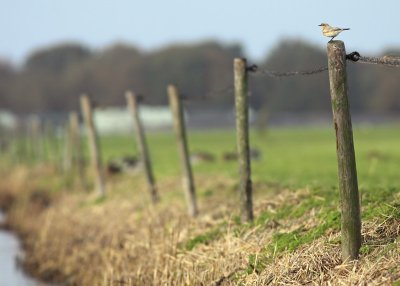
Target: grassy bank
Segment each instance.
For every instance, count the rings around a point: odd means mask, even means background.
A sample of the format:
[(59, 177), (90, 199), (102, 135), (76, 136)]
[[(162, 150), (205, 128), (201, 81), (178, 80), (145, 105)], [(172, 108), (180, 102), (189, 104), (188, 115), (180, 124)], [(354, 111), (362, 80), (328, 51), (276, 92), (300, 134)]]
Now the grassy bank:
[[(359, 262), (342, 262), (340, 258), (340, 220), (337, 185), (335, 143), (333, 131), (329, 128), (273, 129), (262, 135), (252, 132), (251, 144), (262, 153), (261, 159), (252, 161), (254, 188), (255, 221), (249, 225), (240, 223), (237, 199), (237, 163), (222, 160), (222, 153), (235, 150), (235, 134), (230, 131), (190, 132), (191, 151), (207, 151), (215, 156), (216, 161), (197, 163), (194, 168), (201, 215), (195, 219), (187, 217), (181, 187), (179, 162), (173, 134), (150, 134), (149, 142), (162, 202), (154, 207), (150, 205), (143, 178), (140, 173), (110, 176), (107, 181), (109, 192), (105, 199), (100, 200), (81, 188), (79, 184), (49, 166), (2, 168), (3, 179), (0, 185), (0, 200), (15, 201), (9, 209), (9, 223), (22, 235), (28, 254), (24, 266), (31, 272), (43, 279), (74, 285), (264, 285), (344, 284), (391, 285), (400, 279), (399, 259), (400, 207), (398, 172), (400, 168), (400, 129), (395, 126), (377, 128), (363, 127), (355, 128), (355, 144), (362, 206), (363, 228), (363, 245)], [(105, 160), (135, 152), (134, 141), (128, 136), (101, 138)]]

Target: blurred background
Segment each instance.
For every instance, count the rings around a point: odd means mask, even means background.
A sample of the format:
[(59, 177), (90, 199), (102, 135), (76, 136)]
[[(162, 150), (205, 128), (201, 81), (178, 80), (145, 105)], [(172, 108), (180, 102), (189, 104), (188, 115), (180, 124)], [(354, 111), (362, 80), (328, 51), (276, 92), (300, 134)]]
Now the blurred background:
[[(189, 125), (193, 127), (221, 127), (233, 125), (232, 62), (234, 57), (247, 57), (250, 64), (256, 64), (261, 68), (280, 72), (313, 69), (326, 66), (326, 43), (329, 39), (322, 36), (318, 23), (326, 22), (336, 26), (352, 28), (337, 37), (345, 42), (347, 51), (357, 51), (366, 56), (400, 55), (400, 39), (398, 35), (400, 5), (398, 1), (337, 1), (326, 3), (314, 0), (305, 2), (281, 1), (195, 1), (171, 0), (167, 1), (89, 0), (53, 1), (49, 0), (27, 1), (20, 0), (8, 1), (2, 0), (0, 14), (0, 121), (3, 126), (14, 125), (16, 116), (24, 118), (34, 115), (57, 122), (63, 122), (69, 111), (78, 110), (80, 94), (88, 93), (98, 107), (109, 108), (104, 117), (113, 130), (117, 121), (121, 124), (127, 121), (119, 115), (119, 110), (125, 110), (124, 92), (130, 88), (144, 97), (143, 104), (150, 107), (148, 119), (153, 126), (166, 121), (162, 107), (167, 105), (166, 84), (176, 83), (187, 99), (186, 106)], [(325, 72), (315, 75), (276, 79), (265, 76), (252, 76), (250, 81), (252, 117), (253, 123), (269, 122), (273, 124), (318, 122), (330, 119), (330, 104), (328, 76)], [(351, 108), (356, 121), (389, 121), (395, 119), (400, 110), (399, 69), (348, 63)]]
[[(0, 171), (1, 177), (0, 196), (0, 285), (38, 285), (22, 273), (19, 261), (26, 260), (29, 272), (43, 279), (79, 285), (103, 285), (108, 280), (119, 284), (141, 275), (150, 281), (167, 278), (153, 285), (181, 285), (169, 281), (183, 277), (186, 284), (222, 284), (244, 269), (253, 284), (259, 266), (278, 258), (287, 245), (299, 246), (328, 233), (335, 240), (330, 247), (338, 242), (333, 235), (338, 228), (336, 151), (327, 71), (314, 74), (276, 78), (262, 72), (249, 74), (252, 178), (254, 183), (256, 223), (241, 228), (236, 199), (238, 177), (233, 86), (233, 58), (243, 56), (262, 70), (279, 72), (316, 70), (327, 66), (326, 45), (329, 39), (323, 36), (318, 25), (322, 22), (349, 29), (336, 38), (345, 42), (347, 53), (357, 51), (364, 56), (400, 55), (400, 0), (366, 1), (309, 1), (145, 0), (0, 0)], [(384, 281), (393, 280), (398, 259), (392, 255), (398, 212), (400, 153), (400, 68), (348, 62), (349, 98), (354, 125), (359, 185), (363, 204), (363, 215), (368, 219), (381, 217), (386, 220), (380, 223), (370, 220), (364, 225), (377, 225), (366, 235), (380, 240), (368, 240), (362, 255), (372, 254), (377, 260), (359, 267), (360, 279), (365, 283), (365, 274), (389, 271)], [(190, 157), (203, 218), (196, 223), (183, 217), (184, 201), (181, 191), (181, 166), (171, 127), (172, 120), (166, 89), (168, 84), (175, 84), (184, 96), (185, 117), (189, 132)], [(143, 195), (146, 186), (143, 165), (144, 156), (132, 138), (132, 119), (127, 110), (124, 92), (131, 90), (141, 95), (140, 114), (147, 131), (160, 130), (168, 132), (149, 132), (149, 147), (163, 205), (147, 209), (147, 196)], [(83, 93), (88, 94), (96, 107), (94, 115), (101, 143), (97, 157), (96, 169), (89, 169), (89, 146), (81, 144), (78, 122), (79, 98)], [(106, 170), (107, 198), (90, 196), (82, 191), (95, 189), (94, 174), (99, 174)], [(27, 259), (23, 259), (17, 238), (5, 230), (6, 221), (23, 235)], [(204, 243), (207, 247), (184, 257), (183, 247)], [(316, 252), (311, 259), (314, 264), (323, 264), (330, 260)], [(1, 206), (13, 206), (2, 221)], [(299, 272), (285, 269), (285, 273), (305, 273), (302, 264)], [(318, 281), (337, 281), (325, 279), (318, 270)], [(379, 260), (392, 263), (380, 268)], [(319, 265), (308, 269), (322, 269)]]

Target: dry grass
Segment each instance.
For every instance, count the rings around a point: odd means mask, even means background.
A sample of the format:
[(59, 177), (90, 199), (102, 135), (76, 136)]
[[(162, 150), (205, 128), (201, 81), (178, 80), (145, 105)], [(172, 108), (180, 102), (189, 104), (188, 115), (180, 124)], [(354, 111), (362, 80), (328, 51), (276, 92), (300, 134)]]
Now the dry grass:
[(339, 238), (339, 233), (333, 233), (329, 236), (318, 239), (310, 244), (302, 246), (294, 252), (289, 254), (285, 254), (274, 260), (274, 264), (269, 264), (260, 275), (252, 275), (246, 278), (246, 285), (392, 285), (392, 283), (400, 278), (400, 243), (398, 238), (400, 234), (400, 220), (393, 217), (389, 217), (383, 220), (377, 220), (363, 224), (364, 245), (371, 250), (361, 256), (360, 260), (347, 262), (342, 263), (340, 255), (340, 246), (337, 242)]
[[(340, 257), (339, 233), (330, 230), (322, 237), (300, 247), (293, 252), (270, 253), (266, 251), (266, 246), (271, 245), (274, 233), (291, 231), (299, 228), (312, 229), (322, 222), (317, 218), (319, 210), (314, 208), (296, 218), (286, 218), (261, 224), (240, 226), (235, 222), (236, 208), (235, 182), (224, 178), (198, 178), (199, 194), (211, 191), (220, 195), (201, 198), (201, 215), (195, 219), (188, 218), (182, 199), (175, 195), (180, 186), (180, 180), (170, 179), (160, 182), (160, 190), (170, 190), (161, 194), (165, 200), (156, 207), (148, 206), (146, 188), (142, 182), (135, 183), (133, 191), (113, 194), (103, 202), (81, 192), (51, 194), (50, 190), (37, 190), (37, 175), (51, 174), (52, 170), (43, 169), (29, 170), (22, 169), (13, 173), (2, 185), (0, 191), (10, 193), (18, 199), (9, 214), (10, 223), (23, 235), (27, 254), (25, 263), (26, 269), (43, 279), (58, 282), (67, 280), (67, 285), (239, 285), (338, 285), (389, 285), (400, 278), (400, 252), (399, 248), (400, 220), (395, 217), (381, 217), (364, 223), (363, 228), (365, 243), (360, 261), (342, 263)], [(276, 212), (285, 204), (297, 205), (301, 199), (309, 194), (307, 189), (294, 191), (284, 190), (269, 190), (269, 186), (258, 186), (264, 193), (255, 206), (256, 216), (265, 211)], [(189, 240), (211, 231), (216, 231), (217, 235), (212, 239), (191, 248), (186, 247)], [(112, 189), (131, 189), (130, 182), (122, 180), (111, 180)], [(265, 259), (265, 269), (251, 269), (249, 255), (255, 255), (255, 261)]]

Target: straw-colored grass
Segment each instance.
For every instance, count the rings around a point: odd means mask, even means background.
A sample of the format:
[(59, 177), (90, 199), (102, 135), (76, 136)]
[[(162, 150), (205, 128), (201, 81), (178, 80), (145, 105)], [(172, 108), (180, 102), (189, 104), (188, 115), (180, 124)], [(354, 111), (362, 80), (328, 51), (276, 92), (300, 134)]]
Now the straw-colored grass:
[(363, 227), (364, 247), (361, 249), (367, 252), (362, 254), (358, 261), (350, 261), (342, 262), (339, 242), (339, 233), (334, 233), (316, 240), (310, 244), (304, 245), (300, 247), (293, 253), (283, 255), (274, 260), (274, 263), (268, 265), (260, 275), (251, 275), (245, 278), (246, 284), (251, 285), (391, 285), (400, 278), (400, 244), (399, 240), (400, 230), (400, 218), (388, 217), (364, 223)]
[[(22, 235), (27, 253), (24, 263), (25, 268), (34, 275), (53, 282), (63, 282), (67, 285), (390, 285), (400, 279), (400, 250), (399, 245), (400, 219), (398, 206), (363, 222), (364, 243), (360, 260), (355, 262), (342, 262), (340, 256), (340, 241), (335, 219), (331, 225), (324, 215), (326, 208), (317, 202), (325, 202), (324, 198), (316, 196), (310, 189), (289, 190), (266, 184), (258, 184), (255, 205), (256, 221), (252, 224), (240, 224), (237, 218), (238, 213), (235, 180), (222, 177), (213, 177), (212, 181), (204, 177), (197, 177), (200, 200), (201, 215), (195, 219), (188, 217), (180, 189), (180, 178), (165, 178), (159, 184), (163, 200), (156, 207), (150, 206), (144, 182), (137, 176), (134, 181), (123, 176), (108, 180), (112, 191), (105, 200), (98, 200), (92, 195), (79, 190), (71, 191), (67, 189), (57, 192), (44, 188), (43, 177), (57, 177), (53, 170), (45, 168), (28, 169), (20, 168), (9, 174), (0, 186), (0, 193), (9, 193), (17, 199), (8, 213), (9, 223)], [(284, 238), (289, 240), (291, 247), (282, 246), (285, 242)], [(303, 202), (310, 202), (307, 208), (301, 208)], [(297, 238), (299, 243), (292, 244)], [(318, 228), (321, 232), (312, 232)]]

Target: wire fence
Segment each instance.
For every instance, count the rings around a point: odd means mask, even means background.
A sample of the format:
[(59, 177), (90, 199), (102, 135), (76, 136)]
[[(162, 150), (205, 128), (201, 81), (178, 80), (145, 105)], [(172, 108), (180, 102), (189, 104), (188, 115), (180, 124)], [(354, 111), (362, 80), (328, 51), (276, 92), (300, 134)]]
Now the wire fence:
[[(318, 74), (324, 72), (328, 70), (327, 66), (306, 70), (294, 71), (290, 71), (280, 72), (267, 69), (259, 69), (257, 65), (250, 65), (247, 70), (251, 73), (255, 74), (259, 74), (268, 76), (272, 78), (279, 78), (297, 76), (306, 76)], [(376, 64), (388, 66), (393, 67), (400, 67), (400, 57), (389, 56), (379, 57), (370, 57), (362, 56), (357, 52), (353, 52), (347, 55), (346, 54), (346, 59), (355, 62), (363, 63), (368, 64)]]
[[(248, 71), (254, 74), (259, 74), (268, 76), (272, 78), (279, 78), (297, 76), (306, 76), (318, 74), (324, 72), (328, 70), (327, 66), (307, 70), (293, 71), (289, 71), (281, 72), (265, 69), (259, 69), (257, 65), (252, 65), (248, 67)], [(357, 52), (353, 52), (347, 55), (346, 54), (346, 59), (355, 62), (363, 63), (368, 64), (375, 64), (388, 66), (393, 67), (400, 67), (400, 57), (389, 56), (379, 57), (372, 57), (362, 56)]]
[[(268, 69), (260, 68), (255, 64), (247, 66), (247, 70), (250, 76), (263, 76), (268, 77), (274, 79), (280, 79), (288, 77), (304, 76), (308, 76), (315, 75), (328, 71), (328, 66), (323, 66), (305, 70), (279, 71), (272, 70)], [(369, 64), (382, 65), (392, 67), (400, 67), (400, 57), (389, 56), (377, 57), (372, 57), (362, 56), (356, 51), (346, 54), (346, 59), (354, 63)], [(215, 96), (221, 95), (232, 94), (234, 90), (233, 82), (225, 87), (211, 91), (195, 99), (191, 98), (187, 95), (184, 99), (188, 101), (206, 100)]]
[(400, 57), (389, 56), (377, 57), (370, 57), (362, 56), (357, 52), (356, 51), (346, 55), (347, 59), (353, 62), (355, 62), (369, 64), (383, 65), (391, 67), (400, 67)]
[(274, 71), (266, 69), (259, 69), (257, 65), (253, 65), (248, 67), (248, 71), (254, 74), (259, 74), (268, 76), (272, 78), (279, 78), (297, 76), (305, 76), (318, 74), (324, 72), (328, 70), (328, 67), (319, 67), (314, 69), (297, 71), (288, 71), (282, 72)]

